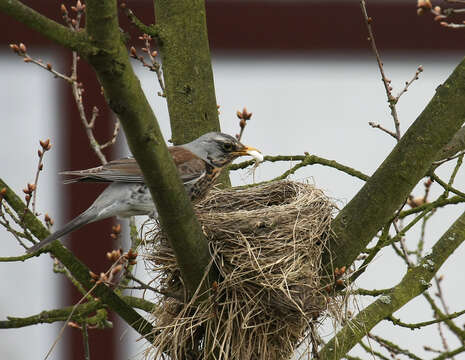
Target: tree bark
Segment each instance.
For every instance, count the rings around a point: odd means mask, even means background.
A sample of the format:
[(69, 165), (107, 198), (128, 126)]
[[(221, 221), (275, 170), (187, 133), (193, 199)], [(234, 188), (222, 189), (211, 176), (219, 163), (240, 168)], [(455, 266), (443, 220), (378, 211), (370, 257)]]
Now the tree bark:
[(181, 144), (189, 142), (207, 132), (220, 130), (208, 38), (206, 23), (205, 0), (158, 0), (154, 2), (156, 20), (158, 31), (158, 43), (163, 63), (163, 70), (172, 134), (172, 140), (174, 144)]

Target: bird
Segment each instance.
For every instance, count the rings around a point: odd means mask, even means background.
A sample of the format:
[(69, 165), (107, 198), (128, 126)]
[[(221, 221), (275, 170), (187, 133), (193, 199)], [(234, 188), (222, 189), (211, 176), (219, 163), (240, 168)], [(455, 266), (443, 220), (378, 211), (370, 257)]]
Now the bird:
[[(156, 216), (157, 212), (149, 190), (144, 180), (143, 175), (136, 161), (132, 156), (111, 161), (101, 166), (83, 170), (65, 171), (59, 174), (72, 177), (64, 183), (89, 182), (102, 182), (110, 184), (97, 198), (89, 208), (61, 228), (38, 243), (27, 249), (27, 253), (34, 253), (50, 243), (87, 224), (114, 216), (123, 217), (142, 215)], [(264, 160), (262, 153), (256, 148), (244, 145), (235, 138), (227, 134), (216, 132), (209, 132), (186, 144), (168, 147), (168, 150), (173, 159), (185, 189), (194, 204), (205, 196), (224, 167), (240, 156), (248, 155), (253, 157), (257, 163)]]

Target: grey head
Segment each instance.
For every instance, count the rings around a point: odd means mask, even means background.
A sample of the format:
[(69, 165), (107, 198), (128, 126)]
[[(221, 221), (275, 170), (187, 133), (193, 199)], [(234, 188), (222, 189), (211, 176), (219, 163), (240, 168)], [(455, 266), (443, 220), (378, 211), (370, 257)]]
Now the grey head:
[(240, 156), (249, 155), (254, 157), (258, 161), (263, 161), (263, 157), (261, 153), (258, 149), (244, 145), (235, 138), (227, 134), (216, 132), (210, 132), (203, 135), (191, 142), (180, 146), (185, 148), (193, 153), (214, 167), (223, 167), (235, 159)]

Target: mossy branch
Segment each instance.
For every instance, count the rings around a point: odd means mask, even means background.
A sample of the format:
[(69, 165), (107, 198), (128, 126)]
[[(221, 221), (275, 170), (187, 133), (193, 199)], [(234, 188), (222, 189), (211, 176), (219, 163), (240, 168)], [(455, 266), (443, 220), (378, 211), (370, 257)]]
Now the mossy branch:
[(159, 26), (155, 25), (147, 25), (142, 22), (134, 13), (131, 9), (125, 8), (125, 12), (127, 16), (130, 21), (141, 33), (150, 35), (154, 38), (158, 37), (159, 30), (160, 32)]
[(391, 153), (355, 196), (341, 211), (332, 223), (332, 228), (335, 235), (330, 241), (328, 245), (329, 250), (325, 255), (323, 260), (326, 265), (326, 273), (332, 273), (332, 268), (350, 265), (382, 226), (387, 223), (394, 213), (403, 203), (413, 188), (426, 173), (437, 154), (452, 138), (462, 125), (465, 118), (465, 60), (463, 60), (443, 84), (438, 87), (435, 95), (427, 106), (405, 134)]
[(424, 293), (423, 295), (426, 300), (427, 300), (434, 312), (435, 317), (442, 318), (444, 323), (449, 329), (452, 333), (456, 335), (459, 340), (463, 343), (464, 343), (465, 337), (465, 330), (464, 330), (455, 324), (452, 320), (447, 318), (447, 314), (443, 313), (439, 307), (436, 304), (434, 300), (429, 293)]
[[(108, 287), (103, 284), (99, 284), (95, 288), (92, 293), (96, 297), (97, 297), (112, 310), (115, 312), (131, 326), (143, 336), (150, 337), (152, 330), (152, 326)], [(90, 275), (89, 269), (58, 241), (56, 241), (48, 247), (46, 251), (51, 253), (54, 256), (68, 269), (72, 275), (85, 289), (89, 290), (95, 285)], [(24, 214), (24, 226), (28, 228), (35, 237), (39, 239), (43, 239), (49, 235), (49, 231), (44, 226), (30, 211), (26, 209), (25, 205), (22, 201), (1, 178), (0, 180), (0, 189), (6, 189), (3, 198), (18, 215)]]
[(465, 150), (465, 126), (459, 129), (449, 142), (450, 143), (446, 144), (436, 156), (435, 159), (437, 161), (443, 160), (448, 158), (460, 151)]
[(465, 314), (465, 310), (461, 310), (463, 311), (456, 312), (448, 315), (444, 315), (434, 320), (427, 321), (423, 322), (413, 323), (407, 323), (403, 322), (399, 319), (391, 315), (385, 319), (390, 321), (395, 325), (411, 329), (413, 330), (438, 323), (443, 322), (446, 320), (451, 320)]
[(410, 359), (415, 360), (422, 360), (422, 359), (413, 353), (408, 350), (402, 348), (393, 342), (376, 335), (369, 334), (369, 338), (374, 340), (380, 345), (390, 352), (391, 354), (396, 355), (402, 354)]
[[(38, 314), (26, 317), (16, 317), (8, 316), (6, 320), (0, 320), (0, 329), (13, 328), (17, 328), (46, 323), (50, 324), (55, 322), (68, 321), (80, 322), (85, 320), (87, 324), (91, 324), (105, 320), (98, 316), (88, 318), (89, 315), (107, 306), (103, 302), (96, 300), (74, 306), (69, 306), (64, 308), (51, 310), (43, 311)], [(144, 299), (130, 296), (122, 296), (122, 298), (129, 306), (143, 310), (148, 313), (152, 313), (155, 306), (155, 304)], [(95, 321), (91, 319), (95, 317)]]
[[(368, 181), (369, 176), (351, 167), (341, 164), (336, 161), (323, 158), (316, 155), (304, 154), (306, 155), (288, 155), (264, 156), (264, 162), (294, 161), (300, 161), (292, 170), (289, 170), (275, 179), (283, 179), (300, 168), (309, 165), (317, 164), (333, 168), (364, 181)], [(254, 159), (236, 164), (229, 165), (228, 169), (232, 171), (240, 169), (244, 169), (255, 164)]]
[(104, 306), (106, 305), (99, 301), (94, 301), (74, 306), (69, 306), (64, 308), (44, 311), (36, 315), (21, 318), (8, 316), (6, 320), (0, 320), (0, 329), (13, 328), (19, 328), (39, 324), (47, 323), (49, 324), (62, 321), (73, 321), (80, 322), (88, 316)]
[(417, 266), (411, 267), (399, 284), (391, 289), (363, 310), (346, 324), (324, 347), (320, 352), (320, 359), (340, 359), (354, 346), (377, 324), (384, 319), (388, 317), (412, 299), (424, 292), (429, 286), (430, 282), (439, 269), (447, 259), (462, 243), (465, 239), (465, 214), (464, 212), (433, 246), (431, 254), (424, 257)]
[(403, 219), (406, 217), (420, 212), (433, 210), (433, 209), (446, 206), (447, 205), (452, 205), (459, 204), (465, 202), (465, 198), (458, 196), (452, 196), (454, 197), (446, 198), (440, 197), (436, 200), (430, 203), (426, 203), (420, 206), (410, 209), (402, 211), (398, 214), (397, 219)]
[(121, 296), (122, 299), (131, 307), (140, 309), (150, 314), (152, 314), (156, 306), (156, 304), (145, 299), (131, 296)]
[(35, 254), (23, 254), (25, 255), (18, 256), (4, 257), (0, 257), (0, 262), (23, 262), (32, 257), (38, 256)]
[(457, 348), (454, 350), (442, 353), (442, 354), (432, 359), (433, 360), (441, 360), (450, 359), (459, 354), (465, 352), (465, 346), (459, 346), (461, 347)]
[(219, 131), (220, 129), (207, 31), (206, 22), (205, 0), (156, 0), (154, 4), (156, 22), (160, 30), (157, 35), (159, 48), (162, 59), (167, 101), (172, 133), (172, 140), (174, 144), (186, 143), (209, 131)]
[(155, 116), (129, 61), (127, 50), (121, 39), (118, 21), (116, 0), (89, 0), (86, 4), (86, 30), (93, 44), (99, 51), (86, 57), (94, 69), (103, 88), (106, 100), (121, 122), (131, 150), (139, 164), (156, 206), (162, 226), (168, 237), (176, 255), (181, 272), (189, 293), (193, 294), (199, 285), (210, 261), (208, 245), (194, 212), (191, 202), (178, 175), (177, 170), (169, 153)]
[(50, 19), (39, 13), (17, 0), (0, 0), (0, 11), (8, 15), (27, 26), (43, 35), (56, 43), (73, 50), (83, 53), (88, 53), (93, 51), (91, 47), (85, 32), (76, 32)]

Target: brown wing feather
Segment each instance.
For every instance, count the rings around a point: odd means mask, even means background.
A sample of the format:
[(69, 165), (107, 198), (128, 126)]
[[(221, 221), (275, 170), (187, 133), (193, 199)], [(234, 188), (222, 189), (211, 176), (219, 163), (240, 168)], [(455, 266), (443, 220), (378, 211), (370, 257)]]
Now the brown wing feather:
[(184, 148), (177, 146), (168, 148), (171, 154), (176, 165), (182, 181), (187, 182), (197, 178), (205, 174), (206, 170), (206, 162), (188, 150)]
[[(133, 158), (121, 158), (123, 159), (114, 160), (104, 165), (98, 167), (82, 170), (61, 172), (60, 174), (74, 177), (65, 181), (65, 183), (84, 182), (116, 182), (143, 183), (144, 181), (142, 173), (135, 159)], [(188, 150), (175, 146), (168, 149), (180, 173), (183, 182), (189, 181), (199, 176), (205, 172), (205, 162), (199, 158)]]

